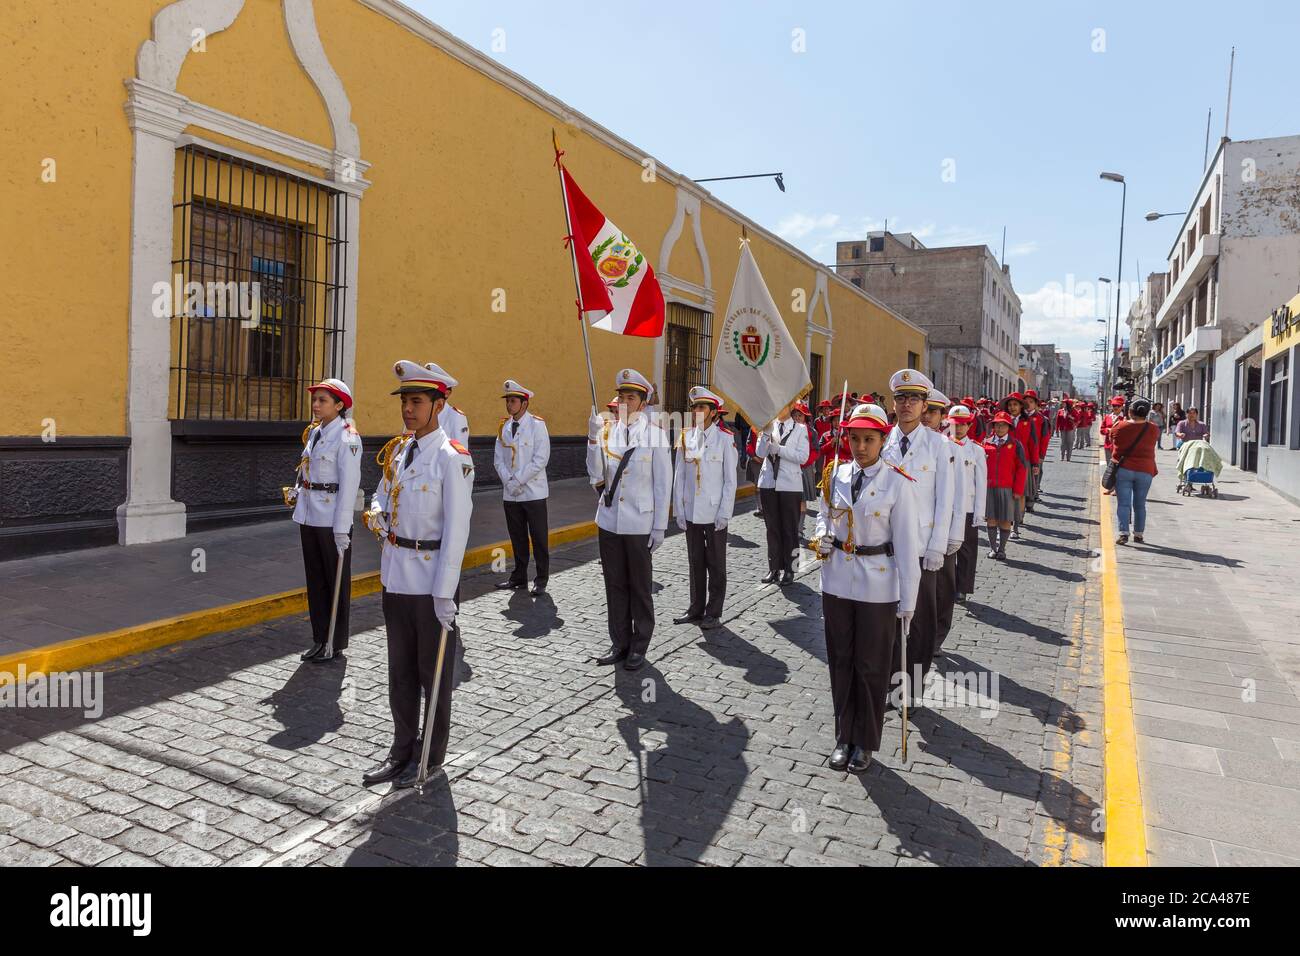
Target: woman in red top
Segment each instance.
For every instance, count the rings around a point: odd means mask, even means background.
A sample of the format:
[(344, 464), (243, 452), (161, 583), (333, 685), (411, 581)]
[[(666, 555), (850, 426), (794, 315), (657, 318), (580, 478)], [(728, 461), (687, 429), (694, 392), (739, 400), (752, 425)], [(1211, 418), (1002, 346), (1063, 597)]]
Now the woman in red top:
[(1012, 420), (1011, 433), (1021, 445), (1027, 456), (1028, 470), (1025, 488), (1019, 494), (1016, 501), (1017, 509), (1011, 537), (1019, 539), (1025, 511), (1027, 496), (1032, 492), (1035, 476), (1038, 470), (1039, 459), (1037, 431), (1032, 421), (1024, 412), (1024, 404), (1022, 395), (1014, 391), (1004, 399), (1002, 405), (1003, 410)]
[(1010, 415), (1001, 411), (993, 420), (992, 433), (983, 444), (987, 462), (986, 522), (990, 546), (989, 557), (998, 560), (1006, 560), (1005, 547), (1017, 513), (1017, 498), (1023, 496), (1028, 474), (1028, 458), (1022, 445), (1011, 433), (1012, 421)]
[(1126, 545), (1129, 538), (1130, 512), (1132, 517), (1133, 538), (1136, 543), (1144, 543), (1147, 497), (1156, 472), (1155, 449), (1160, 431), (1159, 427), (1148, 421), (1151, 405), (1147, 399), (1137, 398), (1130, 403), (1127, 419), (1118, 422), (1110, 429), (1110, 437), (1114, 447), (1113, 453), (1117, 461), (1115, 493), (1117, 497), (1118, 544)]
[(1060, 460), (1065, 461), (1071, 460), (1071, 453), (1074, 443), (1074, 432), (1077, 423), (1072, 408), (1072, 402), (1068, 399), (1063, 399), (1056, 413), (1054, 426), (1056, 431), (1060, 436)]

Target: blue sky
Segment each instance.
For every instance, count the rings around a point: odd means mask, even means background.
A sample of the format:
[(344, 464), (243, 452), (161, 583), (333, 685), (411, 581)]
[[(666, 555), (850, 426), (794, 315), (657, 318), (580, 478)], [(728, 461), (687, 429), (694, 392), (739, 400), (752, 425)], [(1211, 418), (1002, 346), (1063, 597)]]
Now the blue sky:
[[(1203, 171), (1207, 108), (1213, 110), (1210, 155), (1222, 134), (1230, 47), (1237, 47), (1230, 136), (1245, 139), (1300, 133), (1295, 54), (1300, 5), (1182, 2), (864, 3), (661, 1), (653, 5), (524, 3), (508, 0), (406, 0), (420, 13), (680, 172), (696, 177), (782, 170), (788, 192), (762, 180), (709, 184), (714, 194), (820, 260), (833, 262), (835, 242), (884, 227), (917, 233), (928, 246), (987, 242), (997, 255), (1007, 227), (1007, 261), (1024, 306), (1022, 341), (1055, 342), (1073, 354), (1077, 380), (1085, 381), (1110, 298), (1094, 281), (1117, 271), (1121, 187), (1098, 179), (1101, 170), (1120, 171), (1129, 182), (1123, 269), (1125, 282), (1162, 268), (1180, 220), (1144, 221), (1146, 211), (1177, 212), (1191, 202)], [(806, 49), (795, 52), (795, 30), (802, 30)]]

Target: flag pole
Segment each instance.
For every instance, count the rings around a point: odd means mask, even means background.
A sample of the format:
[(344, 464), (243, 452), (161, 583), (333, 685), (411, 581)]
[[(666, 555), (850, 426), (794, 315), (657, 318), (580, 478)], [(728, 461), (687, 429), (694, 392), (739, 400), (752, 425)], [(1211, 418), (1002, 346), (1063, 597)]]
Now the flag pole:
[(567, 190), (563, 174), (564, 168), (560, 161), (563, 154), (558, 145), (558, 136), (553, 128), (552, 132), (555, 163), (560, 180), (566, 223), (566, 227), (571, 255), (571, 264), (577, 298), (576, 302), (584, 346), (592, 403), (593, 412), (598, 413), (598, 409), (585, 312), (582, 301), (582, 294), (576, 258), (576, 243), (573, 234)]

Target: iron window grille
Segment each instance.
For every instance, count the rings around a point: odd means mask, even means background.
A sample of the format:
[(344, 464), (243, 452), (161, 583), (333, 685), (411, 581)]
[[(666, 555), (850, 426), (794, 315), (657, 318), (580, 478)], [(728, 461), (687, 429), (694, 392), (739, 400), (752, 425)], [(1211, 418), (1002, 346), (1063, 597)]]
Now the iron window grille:
[(711, 381), (712, 347), (711, 331), (712, 313), (672, 301), (669, 305), (665, 333), (665, 382), (663, 411), (685, 413), (689, 410), (689, 389), (696, 385), (709, 385)]
[(341, 373), (346, 313), (347, 205), (343, 194), (320, 183), (191, 143), (177, 151), (177, 195), (173, 220), (171, 393), (174, 418), (185, 420), (278, 422), (305, 421), (311, 417), (307, 385)]

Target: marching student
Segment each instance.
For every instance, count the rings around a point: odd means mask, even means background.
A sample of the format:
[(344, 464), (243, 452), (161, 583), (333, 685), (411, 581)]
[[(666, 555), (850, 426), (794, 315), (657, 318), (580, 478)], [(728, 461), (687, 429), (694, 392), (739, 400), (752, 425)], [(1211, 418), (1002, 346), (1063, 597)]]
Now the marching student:
[(1032, 485), (1035, 470), (1039, 461), (1036, 434), (1031, 422), (1024, 412), (1023, 395), (1014, 391), (1003, 400), (1002, 408), (1012, 419), (1012, 433), (1020, 443), (1026, 452), (1029, 468), (1026, 478), (1026, 485), (1016, 502), (1016, 517), (1013, 523), (1012, 538), (1018, 539), (1025, 514), (1027, 495)]
[(1104, 463), (1109, 464), (1111, 460), (1114, 448), (1111, 436), (1111, 432), (1115, 426), (1126, 419), (1124, 412), (1126, 401), (1123, 395), (1116, 395), (1111, 398), (1109, 403), (1111, 411), (1102, 418), (1100, 429), (1100, 433), (1103, 439)]
[(507, 415), (499, 424), (494, 451), (494, 467), (501, 482), (506, 523), (512, 546), (514, 568), (508, 580), (495, 584), (498, 589), (527, 588), (531, 541), (531, 555), (536, 564), (536, 574), (531, 593), (535, 597), (545, 591), (549, 577), (548, 504), (549, 491), (546, 471), (550, 455), (549, 433), (544, 420), (531, 412), (530, 405), (535, 393), (513, 380), (504, 382), (503, 394)]
[(825, 638), (837, 742), (828, 763), (832, 770), (865, 773), (880, 742), (892, 675), (899, 669), (890, 662), (898, 643), (908, 631), (917, 602), (923, 546), (918, 537), (920, 518), (912, 478), (880, 456), (891, 427), (881, 407), (862, 403), (847, 416), (843, 426), (853, 459), (829, 468), (823, 480), (814, 539), (817, 555), (822, 559), (821, 586)]
[[(958, 404), (948, 412), (949, 437), (958, 450), (958, 458), (962, 463), (959, 472), (959, 484), (955, 484), (955, 513), (963, 515), (961, 527), (963, 542), (957, 554), (956, 573), (956, 599), (963, 602), (974, 591), (978, 559), (979, 531), (985, 524), (985, 511), (987, 500), (987, 458), (982, 444), (970, 437), (970, 427), (976, 416), (971, 408)], [(939, 637), (940, 646), (947, 633), (946, 629)]]
[(936, 588), (937, 621), (935, 641), (936, 652), (950, 631), (957, 595), (957, 556), (965, 539), (964, 524), (966, 514), (960, 492), (961, 466), (957, 447), (943, 430), (946, 410), (951, 403), (945, 395), (933, 387), (929, 392), (925, 410), (922, 414), (922, 424), (942, 437), (948, 445), (949, 465), (953, 478), (952, 514), (943, 566), (939, 573)]
[(788, 407), (756, 438), (755, 455), (763, 461), (757, 484), (767, 532), (767, 553), (769, 573), (761, 579), (764, 584), (779, 583), (783, 586), (794, 584), (793, 563), (794, 550), (799, 546), (798, 531), (804, 487), (802, 469), (809, 456), (809, 435), (807, 427), (793, 421)]
[[(915, 369), (901, 369), (889, 379), (898, 425), (890, 431), (882, 454), (885, 461), (900, 468), (916, 481), (912, 486), (917, 499), (918, 538), (921, 550), (921, 571), (916, 610), (907, 633), (908, 693), (919, 707), (924, 680), (932, 664), (938, 627), (938, 578), (944, 566), (951, 528), (953, 504), (953, 456), (948, 442), (940, 435), (920, 424), (932, 385), (928, 378)], [(896, 648), (893, 671), (901, 671), (901, 648)]]
[(705, 631), (719, 627), (726, 594), (727, 526), (733, 514), (737, 480), (738, 454), (734, 435), (724, 422), (722, 397), (702, 386), (695, 386), (688, 393), (694, 426), (681, 433), (678, 443), (673, 484), (673, 499), (676, 522), (686, 536), (690, 589), (690, 603), (685, 615), (674, 619), (673, 624), (698, 623)]
[(1092, 426), (1096, 419), (1096, 411), (1097, 407), (1095, 402), (1081, 402), (1081, 423), (1076, 425), (1076, 447), (1091, 447), (1091, 436)]
[(1026, 498), (1026, 511), (1032, 511), (1032, 504), (1040, 499), (1041, 486), (1047, 460), (1051, 434), (1051, 428), (1047, 417), (1044, 413), (1037, 391), (1029, 388), (1024, 394), (1024, 413), (1030, 421), (1032, 435), (1036, 444), (1038, 463), (1031, 475), (1031, 481)]
[(1072, 401), (1065, 397), (1056, 411), (1054, 430), (1060, 437), (1060, 460), (1065, 461), (1071, 460), (1071, 454), (1075, 441), (1074, 433), (1076, 426), (1076, 420), (1072, 410)]
[[(354, 401), (349, 387), (340, 379), (326, 379), (309, 387), (314, 422), (306, 432), (295, 485), (284, 490), (286, 504), (294, 505), (293, 519), (299, 526), (313, 643), (300, 659), (323, 663), (338, 657), (348, 647), (351, 580), (351, 534), (355, 504), (361, 477), (361, 439), (348, 415)], [(336, 580), (340, 581), (332, 653), (327, 646)]]
[[(395, 736), (385, 761), (362, 777), (366, 787), (394, 779), (398, 789), (414, 786), (420, 775), (419, 734), (432, 734), (428, 770), (439, 768), (446, 756), (451, 720), (452, 675), (460, 631), (456, 625), (459, 580), (472, 514), (473, 461), (466, 446), (444, 433), (438, 421), (449, 391), (458, 383), (432, 362), (425, 366), (402, 359), (393, 368), (400, 384), (392, 394), (400, 397), (404, 434), (390, 441), (378, 456), (383, 475), (366, 516), (366, 525), (381, 538), (382, 603), (388, 644), (389, 698)], [(432, 728), (420, 726), (422, 693), (426, 702), (432, 697), (442, 632), (447, 632)]]
[(993, 433), (984, 443), (987, 468), (987, 490), (985, 515), (990, 545), (989, 557), (998, 560), (1006, 560), (1005, 548), (1016, 516), (1016, 498), (1023, 494), (1028, 472), (1028, 458), (1023, 447), (1011, 432), (1012, 418), (1005, 412), (1000, 412), (993, 418)]
[(621, 415), (609, 425), (592, 409), (588, 435), (587, 468), (590, 481), (599, 493), (596, 517), (598, 542), (607, 608), (610, 649), (595, 662), (603, 666), (623, 662), (624, 669), (634, 671), (643, 666), (655, 625), (652, 592), (652, 555), (662, 544), (667, 526), (672, 492), (672, 462), (667, 434), (651, 421), (645, 409), (653, 389), (649, 380), (634, 369), (622, 369), (615, 378)]

